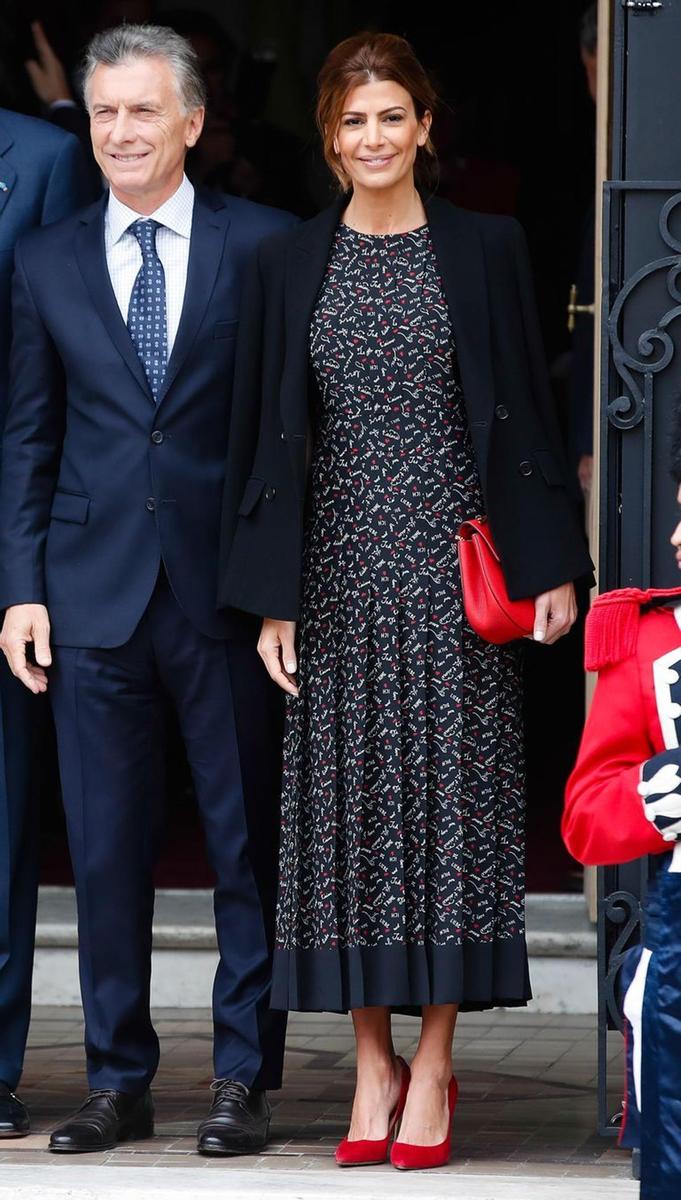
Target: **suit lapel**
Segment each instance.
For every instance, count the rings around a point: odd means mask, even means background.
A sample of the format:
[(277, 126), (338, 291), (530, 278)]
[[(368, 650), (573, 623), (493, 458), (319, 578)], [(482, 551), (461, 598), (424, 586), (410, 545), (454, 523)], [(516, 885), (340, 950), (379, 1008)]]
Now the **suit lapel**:
[(81, 215), (81, 223), (76, 235), (76, 255), (79, 267), (95, 307), (99, 314), (107, 332), (134, 377), (152, 404), (154, 403), (142, 365), (132, 342), (113, 290), (106, 261), (104, 234), (104, 217), (108, 194)]
[(194, 342), (213, 292), (218, 271), (222, 260), (225, 237), (230, 223), (230, 217), (223, 198), (219, 195), (197, 190), (195, 195), (189, 259), (184, 299), (179, 325), (158, 401), (160, 405), (178, 374)]
[(484, 252), (482, 240), (469, 215), (440, 197), (424, 198), (434, 248), (441, 274), (452, 324), (463, 389), (469, 411), (470, 424), (488, 424), (494, 400), (494, 380), (492, 370), (489, 303)]
[(6, 128), (0, 123), (0, 217), (12, 192), (16, 179), (16, 170), (4, 156), (13, 144), (13, 139)]

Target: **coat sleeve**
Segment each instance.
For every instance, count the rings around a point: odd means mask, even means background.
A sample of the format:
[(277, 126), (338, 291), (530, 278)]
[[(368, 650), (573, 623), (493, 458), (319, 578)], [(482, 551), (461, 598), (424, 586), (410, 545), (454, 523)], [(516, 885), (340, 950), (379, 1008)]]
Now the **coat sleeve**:
[(10, 366), (10, 397), (2, 447), (2, 465), (0, 471), (0, 608), (22, 603), (45, 603), (44, 552), (64, 433), (65, 387), (62, 366), (50, 336), (36, 307), (22, 259), (20, 241), (16, 253), (16, 265), (12, 289), (12, 309), (13, 337)]
[[(559, 516), (559, 525), (554, 525), (554, 540), (559, 526), (564, 566), (562, 578), (551, 578), (540, 591), (549, 590), (566, 582), (584, 577), (591, 586), (594, 582), (593, 565), (569, 477), (569, 470), (556, 410), (556, 403), (550, 383), (536, 300), (531, 264), (525, 233), (519, 222), (512, 217), (511, 221), (514, 265), (533, 403), (537, 417), (545, 435), (547, 447), (555, 460), (558, 476), (552, 482), (562, 482), (562, 487), (552, 489), (552, 510), (554, 517)], [(552, 537), (549, 529), (546, 537)]]
[(522, 226), (517, 220), (513, 219), (512, 223), (515, 266), (528, 361), (530, 369), (534, 402), (549, 445), (559, 462), (567, 486), (568, 482), (568, 468), (556, 412), (556, 406), (549, 378), (543, 341), (537, 307), (532, 270), (526, 236)]
[(638, 788), (644, 765), (656, 754), (646, 727), (637, 658), (633, 656), (601, 670), (584, 731), (576, 764), (567, 784), (562, 822), (562, 835), (567, 849), (579, 861), (588, 865), (605, 865), (623, 863), (648, 854), (668, 852), (669, 845), (644, 813), (644, 807)]
[[(261, 370), (264, 336), (264, 292), (261, 275), (260, 250), (258, 245), (244, 272), (232, 391), (232, 402), (224, 485), (220, 542), (220, 570), (221, 592), (237, 522), (239, 506), (254, 463), (261, 419), (262, 381)], [(220, 603), (227, 603), (221, 596)]]

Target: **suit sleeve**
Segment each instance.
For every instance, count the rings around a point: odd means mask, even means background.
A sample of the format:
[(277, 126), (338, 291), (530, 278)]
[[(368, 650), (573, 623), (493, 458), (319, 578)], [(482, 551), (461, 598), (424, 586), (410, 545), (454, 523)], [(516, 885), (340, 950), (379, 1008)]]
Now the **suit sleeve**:
[(54, 160), (45, 191), (40, 224), (46, 225), (65, 217), (96, 199), (97, 192), (94, 183), (92, 170), (87, 161), (83, 149), (75, 137), (69, 135), (64, 138), (62, 147)]
[(44, 554), (52, 500), (57, 478), (64, 426), (65, 390), (62, 365), (34, 302), (18, 243), (12, 293), (13, 340), (10, 361), (10, 397), (2, 448), (2, 463), (0, 469), (0, 610), (19, 603), (45, 603)]
[(633, 657), (601, 670), (584, 731), (576, 764), (567, 784), (561, 830), (566, 847), (577, 860), (588, 865), (605, 865), (623, 863), (648, 854), (668, 852), (669, 845), (645, 813), (639, 788), (644, 766), (656, 757), (645, 722), (637, 658)]

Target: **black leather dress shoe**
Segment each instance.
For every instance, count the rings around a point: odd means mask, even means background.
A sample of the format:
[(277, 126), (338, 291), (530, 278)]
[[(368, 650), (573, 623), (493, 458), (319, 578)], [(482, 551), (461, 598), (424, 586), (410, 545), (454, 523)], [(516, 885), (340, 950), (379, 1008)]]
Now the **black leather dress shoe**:
[(26, 1136), (30, 1131), (29, 1115), (24, 1105), (5, 1083), (0, 1081), (0, 1138), (13, 1138)]
[(271, 1109), (265, 1092), (250, 1088), (240, 1082), (228, 1079), (218, 1079), (211, 1086), (215, 1093), (209, 1115), (200, 1123), (197, 1134), (197, 1145), (200, 1153), (208, 1156), (250, 1154), (262, 1149), (268, 1142)]
[(154, 1112), (150, 1091), (138, 1097), (114, 1090), (98, 1089), (92, 1091), (80, 1108), (52, 1133), (49, 1144), (49, 1151), (64, 1153), (79, 1153), (94, 1152), (113, 1148), (118, 1142), (145, 1138), (153, 1136), (153, 1124)]

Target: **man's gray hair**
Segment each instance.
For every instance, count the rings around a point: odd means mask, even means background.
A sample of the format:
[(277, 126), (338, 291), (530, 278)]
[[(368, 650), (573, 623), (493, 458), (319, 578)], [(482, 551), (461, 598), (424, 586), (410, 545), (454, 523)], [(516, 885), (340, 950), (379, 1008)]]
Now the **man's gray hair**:
[(83, 67), (83, 90), (85, 101), (89, 108), (89, 87), (93, 73), (99, 65), (116, 66), (142, 58), (162, 57), (167, 61), (174, 74), (178, 94), (184, 113), (187, 114), (206, 104), (206, 88), (201, 72), (198, 57), (189, 42), (170, 28), (149, 24), (122, 24), (95, 35), (86, 50)]

